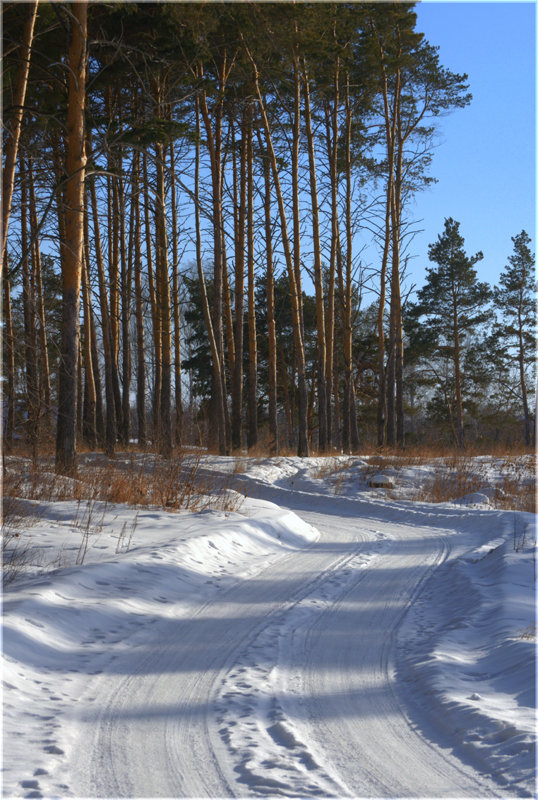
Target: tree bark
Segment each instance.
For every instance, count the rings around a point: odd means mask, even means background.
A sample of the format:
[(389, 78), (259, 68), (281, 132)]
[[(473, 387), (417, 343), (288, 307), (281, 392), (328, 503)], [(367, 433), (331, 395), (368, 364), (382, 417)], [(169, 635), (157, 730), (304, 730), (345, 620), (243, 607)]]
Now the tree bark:
[(33, 269), (31, 274), (28, 256), (28, 198), (27, 175), (24, 161), (21, 156), (20, 161), (21, 195), (21, 248), (23, 253), (22, 266), (24, 331), (27, 417), (26, 424), (26, 441), (30, 448), (35, 463), (37, 457), (39, 430), (39, 415), (40, 411), (38, 373), (35, 292), (35, 283)]
[(310, 188), (312, 215), (312, 231), (314, 254), (314, 276), (316, 303), (316, 318), (318, 355), (317, 376), (318, 432), (318, 445), (320, 453), (326, 452), (328, 444), (327, 427), (326, 341), (325, 317), (320, 235), (318, 195), (315, 156), (314, 139), (312, 130), (310, 100), (309, 81), (306, 65), (303, 59), (304, 107), (305, 125), (308, 145)]
[(239, 160), (239, 169), (237, 169), (234, 149), (234, 218), (235, 270), (235, 318), (234, 341), (234, 367), (232, 377), (232, 418), (231, 422), (232, 450), (240, 450), (242, 443), (243, 368), (244, 332), (244, 284), (245, 262), (245, 229), (247, 182), (246, 177), (247, 143), (245, 112), (243, 116)]
[(2, 178), (2, 250), (0, 262), (0, 270), (3, 269), (7, 247), (7, 238), (10, 215), (19, 142), (30, 64), (31, 52), (35, 23), (37, 15), (38, 1), (28, 3), (28, 10), (21, 43), (21, 56), (13, 102), (14, 112), (13, 117), (5, 121), (9, 136), (5, 149), (5, 157)]
[(154, 354), (154, 367), (152, 401), (152, 440), (155, 446), (158, 442), (158, 433), (160, 426), (161, 369), (161, 332), (153, 265), (150, 214), (150, 200), (147, 161), (147, 153), (143, 152), (144, 214), (148, 284), (152, 319)]
[(98, 272), (99, 296), (103, 334), (103, 345), (105, 369), (105, 396), (106, 404), (105, 427), (105, 452), (107, 456), (113, 457), (116, 445), (117, 431), (116, 409), (114, 387), (114, 377), (115, 367), (114, 362), (109, 308), (108, 304), (105, 271), (101, 240), (96, 190), (95, 185), (95, 179), (91, 179), (89, 184), (94, 230), (94, 238), (95, 258)]
[(136, 339), (137, 376), (136, 402), (137, 414), (137, 434), (139, 447), (145, 447), (147, 440), (145, 390), (146, 375), (145, 362), (144, 322), (143, 307), (142, 278), (141, 241), (140, 196), (140, 158), (139, 153), (135, 151), (133, 163), (133, 200), (135, 213), (134, 232), (134, 271), (135, 293)]
[(277, 162), (272, 141), (271, 132), (267, 115), (260, 89), (257, 67), (248, 48), (247, 53), (253, 69), (254, 84), (262, 123), (265, 135), (266, 145), (270, 160), (275, 190), (278, 204), (282, 238), (289, 281), (294, 335), (295, 353), (298, 376), (298, 394), (299, 398), (298, 421), (298, 456), (309, 456), (308, 431), (308, 394), (307, 389), (305, 356), (301, 318), (302, 297), (299, 293), (289, 239), (284, 201), (281, 188)]
[(73, 17), (68, 59), (69, 66), (68, 89), (66, 173), (67, 177), (65, 192), (65, 217), (66, 239), (62, 252), (62, 318), (61, 351), (59, 372), (58, 418), (56, 444), (56, 468), (58, 472), (68, 474), (76, 471), (76, 396), (79, 329), (78, 323), (83, 242), (84, 177), (86, 162), (84, 124), (86, 85), (87, 0), (71, 4)]
[(201, 246), (200, 211), (199, 190), (200, 155), (200, 118), (199, 99), (197, 95), (196, 102), (196, 140), (195, 163), (195, 195), (194, 199), (195, 211), (196, 259), (202, 303), (203, 313), (207, 331), (212, 359), (212, 368), (214, 403), (216, 407), (218, 437), (219, 441), (219, 450), (222, 455), (226, 454), (224, 401), (222, 373), (223, 365), (216, 336), (213, 325), (213, 320), (208, 299), (203, 268)]
[(258, 361), (255, 298), (254, 247), (254, 220), (253, 197), (254, 191), (252, 131), (252, 118), (249, 112), (247, 121), (247, 254), (248, 288), (248, 330), (249, 352), (248, 413), (247, 445), (249, 450), (257, 445), (258, 437), (257, 412), (257, 369)]
[(168, 251), (166, 221), (164, 169), (164, 154), (162, 144), (155, 144), (156, 165), (156, 275), (157, 303), (161, 335), (161, 381), (159, 429), (158, 433), (159, 451), (163, 456), (169, 456), (172, 449), (171, 404), (171, 375), (172, 369), (170, 289), (168, 263)]
[(5, 326), (4, 347), (4, 365), (6, 381), (5, 400), (5, 417), (3, 433), (3, 439), (5, 450), (11, 452), (13, 445), (13, 438), (15, 423), (15, 363), (14, 340), (12, 316), (10, 279), (7, 267), (8, 258), (6, 249), (4, 256), (6, 263), (3, 274), (4, 294), (4, 313), (3, 317)]
[(179, 286), (178, 226), (176, 192), (176, 178), (174, 145), (171, 141), (170, 146), (171, 203), (172, 225), (172, 304), (174, 325), (173, 329), (174, 351), (174, 395), (175, 403), (174, 426), (174, 437), (176, 446), (181, 446), (182, 442), (183, 415), (182, 402), (181, 357), (181, 332)]
[(44, 414), (46, 421), (46, 427), (50, 433), (51, 421), (51, 403), (50, 370), (48, 352), (45, 314), (41, 264), (41, 256), (38, 239), (35, 235), (37, 228), (37, 214), (32, 159), (28, 159), (28, 171), (30, 214), (30, 226), (31, 234), (34, 244), (32, 249), (33, 271), (35, 278), (35, 291), (36, 313), (39, 323), (40, 357), (40, 393), (43, 399), (44, 407)]
[[(277, 350), (274, 289), (274, 274), (272, 240), (271, 190), (270, 165), (267, 155), (263, 158), (265, 192), (264, 198), (265, 232), (266, 274), (267, 314), (268, 338), (268, 383), (269, 405), (269, 429), (271, 438), (270, 451), (275, 456), (279, 451), (278, 421), (277, 412)], [(261, 147), (261, 134), (259, 138)]]

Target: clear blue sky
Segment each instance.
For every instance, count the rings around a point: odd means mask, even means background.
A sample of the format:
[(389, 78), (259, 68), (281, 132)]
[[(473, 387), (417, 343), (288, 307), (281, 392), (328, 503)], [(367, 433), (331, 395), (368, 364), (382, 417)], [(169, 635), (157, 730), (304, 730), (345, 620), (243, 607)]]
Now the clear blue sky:
[(428, 244), (434, 242), (443, 228), (444, 218), (450, 216), (459, 221), (469, 255), (481, 249), (485, 258), (478, 265), (480, 279), (495, 284), (512, 250), (511, 238), (524, 228), (531, 237), (535, 251), (535, 165), (535, 64), (536, 10), (534, 2), (443, 2), (429, 0), (417, 4), (417, 30), (424, 33), (430, 44), (439, 46), (440, 63), (453, 71), (468, 74), (473, 100), (467, 108), (455, 111), (440, 121), (440, 143), (435, 153), (430, 173), (439, 181), (418, 197), (413, 214), (424, 221), (419, 226), (425, 230), (416, 237), (410, 249), (415, 257), (410, 265), (411, 280), (420, 287), (424, 281)]

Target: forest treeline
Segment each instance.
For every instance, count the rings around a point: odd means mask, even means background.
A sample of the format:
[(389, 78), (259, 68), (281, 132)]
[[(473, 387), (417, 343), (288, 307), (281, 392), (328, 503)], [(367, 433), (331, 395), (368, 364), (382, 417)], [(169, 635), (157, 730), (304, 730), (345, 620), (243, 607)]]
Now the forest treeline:
[(466, 77), (441, 66), (437, 50), (417, 30), (413, 3), (3, 3), (4, 168), (3, 173), (3, 446), (7, 453), (21, 440), (35, 456), (55, 438), (57, 471), (69, 473), (76, 468), (77, 441), (110, 454), (133, 441), (166, 455), (185, 443), (216, 448), (223, 454), (257, 447), (273, 454), (290, 447), (299, 454), (358, 451), (361, 446), (398, 447), (423, 441), (531, 443), (533, 435), (534, 257), (527, 232), (516, 233), (498, 287), (479, 281), (476, 265), (483, 255), (468, 255), (458, 221), (448, 216), (429, 254), (426, 284), (412, 296), (405, 271), (414, 246), (411, 200), (433, 180), (430, 170), (439, 118), (472, 102)]

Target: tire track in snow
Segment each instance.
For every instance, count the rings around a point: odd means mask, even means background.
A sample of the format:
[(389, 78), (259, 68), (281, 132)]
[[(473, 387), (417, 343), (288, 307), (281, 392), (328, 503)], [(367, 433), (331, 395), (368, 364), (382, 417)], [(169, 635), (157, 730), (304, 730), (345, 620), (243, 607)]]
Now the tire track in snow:
[[(329, 608), (361, 578), (361, 573), (379, 553), (391, 547), (384, 534), (377, 532), (375, 541), (365, 551), (362, 543), (356, 544), (352, 553), (339, 559), (327, 570), (301, 590), (300, 597), (272, 615), (272, 620), (256, 637), (249, 642), (225, 677), (219, 690), (218, 709), (219, 732), (234, 762), (238, 783), (248, 786), (250, 793), (263, 796), (277, 792), (281, 796), (298, 797), (335, 797), (353, 794), (324, 762), (323, 753), (303, 738), (295, 720), (286, 712), (291, 699), (283, 697), (282, 687), (287, 685), (293, 697), (293, 690), (282, 674), (282, 655), (293, 645), (294, 631), (310, 629)], [(297, 695), (294, 702), (302, 702)]]

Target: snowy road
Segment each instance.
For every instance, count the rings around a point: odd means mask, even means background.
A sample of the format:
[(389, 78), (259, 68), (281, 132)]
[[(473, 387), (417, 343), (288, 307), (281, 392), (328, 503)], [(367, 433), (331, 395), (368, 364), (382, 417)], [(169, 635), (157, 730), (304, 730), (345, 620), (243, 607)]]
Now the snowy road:
[(342, 460), (343, 471), (328, 469), (326, 459), (246, 459), (241, 473), (232, 459), (207, 457), (207, 470), (230, 471), (248, 497), (238, 504), (199, 513), (71, 501), (29, 502), (25, 534), (30, 556), (24, 571), (5, 591), (3, 633), (4, 736), (3, 795), (10, 798), (77, 797), (192, 797), (514, 798), (534, 795), (535, 757), (535, 643), (536, 517), (532, 513), (491, 508), (484, 493), (442, 504), (406, 501), (405, 480), (414, 486), (436, 467), (403, 468), (395, 477), (400, 487), (391, 494), (368, 487), (363, 459)]
[(423, 512), (338, 497), (331, 499), (266, 487), (262, 496), (293, 511), (320, 531), (320, 539), (309, 548), (279, 557), (255, 575), (221, 591), (187, 618), (156, 621), (142, 645), (119, 652), (102, 674), (91, 678), (73, 713), (77, 762), (71, 769), (70, 790), (77, 796), (120, 797), (342, 796), (365, 797), (505, 797), (500, 785), (455, 754), (447, 731), (429, 738), (415, 728), (405, 689), (396, 679), (396, 632), (410, 602), (450, 550), (444, 529), (451, 524), (450, 514), (436, 530), (439, 515), (429, 520)]

